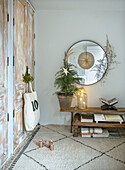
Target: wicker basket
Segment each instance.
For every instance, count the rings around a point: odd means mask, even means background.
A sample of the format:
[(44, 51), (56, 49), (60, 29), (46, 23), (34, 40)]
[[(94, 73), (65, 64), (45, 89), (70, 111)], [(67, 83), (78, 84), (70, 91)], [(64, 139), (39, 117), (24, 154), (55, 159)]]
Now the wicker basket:
[(58, 96), (60, 107), (61, 110), (66, 110), (70, 109), (72, 101), (73, 96)]

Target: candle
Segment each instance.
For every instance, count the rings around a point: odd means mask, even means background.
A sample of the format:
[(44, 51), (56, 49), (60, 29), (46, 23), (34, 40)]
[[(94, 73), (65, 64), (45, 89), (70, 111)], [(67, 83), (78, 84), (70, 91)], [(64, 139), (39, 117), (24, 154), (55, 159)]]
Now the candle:
[(83, 96), (83, 90), (81, 90), (81, 96)]
[(79, 101), (79, 108), (82, 108), (82, 98), (80, 96)]
[(38, 142), (40, 142), (39, 145), (41, 149), (43, 146), (43, 140), (42, 139)]
[(83, 108), (86, 108), (86, 104), (87, 103), (83, 102)]
[(53, 151), (54, 149), (54, 145), (52, 140), (50, 140), (49, 143), (50, 150)]
[(50, 144), (50, 150), (53, 151), (54, 149), (54, 145), (52, 144)]

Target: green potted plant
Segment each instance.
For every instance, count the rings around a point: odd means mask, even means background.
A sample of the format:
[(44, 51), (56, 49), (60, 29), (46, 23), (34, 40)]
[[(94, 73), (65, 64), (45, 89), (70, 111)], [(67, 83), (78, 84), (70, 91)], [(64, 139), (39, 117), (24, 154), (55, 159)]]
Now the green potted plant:
[(75, 53), (71, 50), (67, 53), (65, 53), (64, 64), (60, 69), (55, 75), (56, 76), (54, 86), (58, 89), (60, 90), (56, 92), (56, 93), (58, 97), (61, 110), (65, 110), (70, 108), (73, 96), (78, 89), (76, 86), (76, 84), (82, 79), (77, 77), (78, 76), (76, 71), (74, 70), (73, 69), (74, 66), (68, 63), (68, 58), (71, 54)]
[(26, 71), (25, 76), (23, 73), (23, 80), (26, 84), (27, 85), (26, 92), (32, 92), (32, 85), (30, 83), (34, 80), (32, 76), (28, 73), (28, 66), (26, 66)]

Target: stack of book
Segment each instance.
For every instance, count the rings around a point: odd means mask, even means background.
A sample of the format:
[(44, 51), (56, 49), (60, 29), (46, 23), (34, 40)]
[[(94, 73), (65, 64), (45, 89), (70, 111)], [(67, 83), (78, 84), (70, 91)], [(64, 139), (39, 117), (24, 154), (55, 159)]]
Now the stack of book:
[(89, 114), (81, 114), (81, 122), (93, 122), (93, 115)]
[(109, 137), (109, 133), (107, 129), (102, 129), (102, 133), (93, 133), (93, 137)]
[(91, 137), (90, 128), (81, 128), (81, 137)]
[(81, 128), (81, 137), (109, 137), (109, 133), (107, 129), (98, 128), (94, 128), (90, 127), (91, 128)]
[(109, 138), (120, 138), (120, 135), (118, 131), (116, 131), (108, 130), (109, 134)]
[(96, 122), (97, 124), (99, 121), (102, 122), (100, 121), (104, 122), (102, 121), (107, 122), (118, 122), (122, 123), (123, 122), (123, 118), (119, 115), (111, 114), (103, 115), (105, 114), (94, 114), (94, 119)]

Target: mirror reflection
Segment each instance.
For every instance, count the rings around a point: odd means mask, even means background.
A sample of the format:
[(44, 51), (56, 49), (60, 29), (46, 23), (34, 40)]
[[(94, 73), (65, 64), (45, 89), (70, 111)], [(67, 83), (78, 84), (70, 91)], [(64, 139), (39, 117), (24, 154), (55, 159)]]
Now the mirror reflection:
[(77, 72), (79, 77), (83, 79), (80, 82), (81, 85), (90, 85), (95, 83), (102, 79), (103, 76), (106, 71), (107, 67), (107, 58), (104, 49), (98, 44), (92, 41), (88, 41), (89, 40), (85, 41), (80, 41), (72, 45), (68, 50), (68, 51), (72, 49), (74, 53), (68, 58), (68, 63), (72, 64), (76, 67), (74, 68)]

